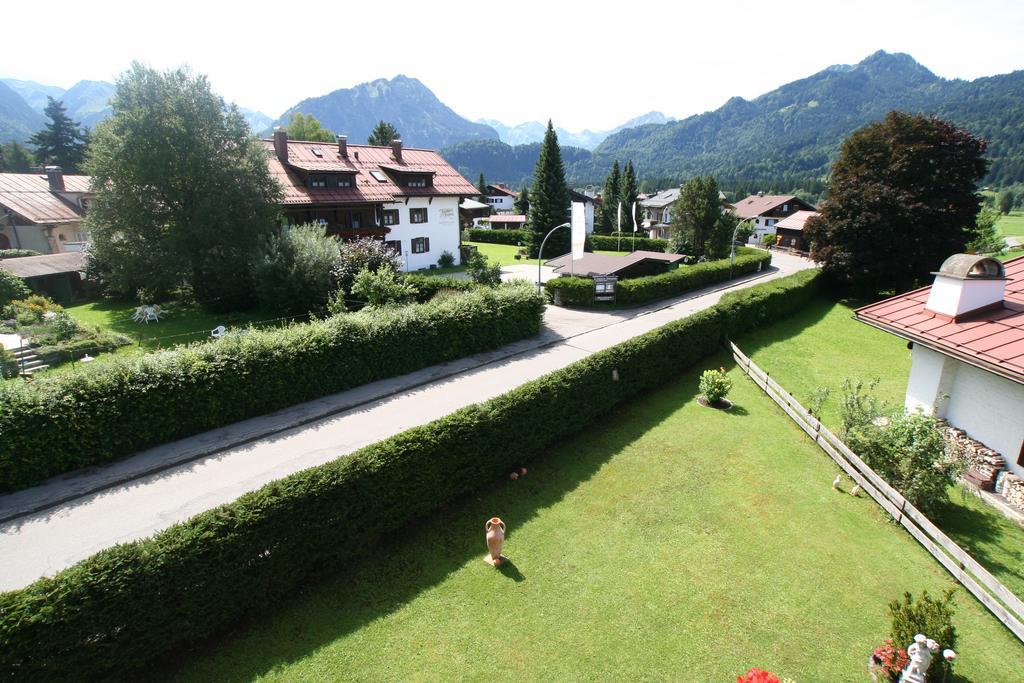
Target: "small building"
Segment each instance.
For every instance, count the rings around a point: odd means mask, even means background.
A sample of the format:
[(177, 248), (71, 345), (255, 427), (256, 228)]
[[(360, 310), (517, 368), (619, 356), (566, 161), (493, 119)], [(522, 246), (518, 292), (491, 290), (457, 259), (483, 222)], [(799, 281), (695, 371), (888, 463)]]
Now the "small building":
[(806, 251), (806, 242), (803, 232), (806, 220), (819, 214), (815, 211), (800, 210), (781, 220), (775, 224), (777, 246), (800, 251)]
[(957, 254), (944, 261), (932, 285), (860, 308), (855, 313), (858, 320), (908, 340), (912, 349), (912, 364), (904, 402), (907, 410), (923, 410), (966, 432), (967, 436), (1001, 455), (1003, 466), (1018, 478), (1024, 477), (1024, 256), (1002, 263), (997, 260), (979, 255)]
[(491, 212), (491, 207), (488, 205), (470, 198), (464, 198), (459, 205), (460, 224), (464, 227), (474, 227), (477, 219), (487, 218)]
[(677, 266), (686, 257), (678, 254), (670, 254), (659, 252), (638, 250), (623, 256), (604, 254), (584, 253), (581, 259), (573, 260), (570, 253), (547, 261), (546, 265), (553, 268), (553, 272), (558, 275), (572, 275), (580, 277), (615, 276), (621, 279), (627, 279), (661, 274)]
[(474, 227), (489, 229), (516, 230), (523, 229), (528, 218), (524, 215), (508, 214), (496, 214), (488, 217), (474, 219)]
[(22, 279), (35, 292), (51, 298), (60, 303), (70, 302), (81, 292), (82, 286), (81, 274), (84, 270), (84, 253), (79, 251), (68, 252), (0, 260), (0, 269), (5, 270)]
[(514, 204), (518, 197), (518, 193), (505, 185), (500, 183), (496, 183), (486, 185), (487, 195), (481, 199), (491, 207), (494, 213), (514, 213), (515, 209)]
[[(668, 239), (670, 226), (672, 218), (671, 213), (672, 206), (679, 196), (681, 189), (677, 187), (662, 191), (640, 201), (643, 211), (643, 228), (647, 233), (648, 237), (654, 239)], [(733, 210), (733, 205), (729, 204), (723, 192), (719, 192), (719, 199), (721, 203), (723, 213)], [(623, 230), (632, 230), (631, 226)]]
[(463, 198), (478, 196), (479, 191), (434, 150), (405, 148), (397, 138), (390, 146), (348, 145), (345, 135), (338, 135), (335, 143), (289, 140), (285, 129), (276, 129), (272, 139), (263, 140), (269, 152), (268, 164), (271, 174), (283, 188), (283, 210), (286, 222), (291, 224), (320, 223), (327, 234), (346, 240), (368, 237), (383, 240), (400, 255), (406, 270), (426, 269), (437, 264), (444, 251), (452, 254), (457, 265), (460, 261), (460, 241), (459, 206)]
[(85, 213), (92, 198), (89, 176), (64, 174), (60, 167), (48, 166), (43, 173), (0, 173), (0, 249), (27, 249), (47, 254), (82, 251), (90, 237), (83, 226)]
[(815, 207), (793, 195), (766, 195), (759, 193), (747, 197), (737, 202), (733, 210), (736, 216), (742, 220), (749, 220), (755, 229), (749, 241), (754, 244), (763, 244), (765, 235), (775, 235), (777, 222), (799, 211), (817, 211)]

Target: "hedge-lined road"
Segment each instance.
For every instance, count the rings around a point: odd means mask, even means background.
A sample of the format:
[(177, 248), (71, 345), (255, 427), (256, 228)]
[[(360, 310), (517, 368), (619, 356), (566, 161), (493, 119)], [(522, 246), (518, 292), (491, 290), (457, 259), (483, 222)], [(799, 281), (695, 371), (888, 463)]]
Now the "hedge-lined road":
[[(142, 538), (284, 476), (352, 452), (361, 447), (448, 414), (464, 406), (483, 401), (603, 349), (715, 304), (727, 292), (812, 267), (810, 261), (776, 252), (773, 269), (764, 275), (746, 278), (730, 286), (690, 293), (679, 299), (627, 311), (597, 312), (547, 307), (542, 335), (497, 351), (372, 384), (150, 450), (93, 472), (69, 476), (0, 498), (0, 518), (8, 518), (45, 500), (64, 501), (39, 512), (19, 515), (0, 526), (0, 591), (23, 587), (39, 577), (53, 573), (114, 544)], [(139, 478), (137, 473), (151, 471), (160, 463), (182, 455), (195, 459)]]

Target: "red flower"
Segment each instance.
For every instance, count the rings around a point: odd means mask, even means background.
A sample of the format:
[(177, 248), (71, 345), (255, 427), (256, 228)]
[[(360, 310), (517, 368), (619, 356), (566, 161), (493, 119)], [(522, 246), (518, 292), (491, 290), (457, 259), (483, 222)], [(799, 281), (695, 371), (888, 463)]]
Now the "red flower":
[(737, 683), (781, 683), (778, 676), (770, 672), (757, 668), (752, 668), (743, 675), (737, 677)]

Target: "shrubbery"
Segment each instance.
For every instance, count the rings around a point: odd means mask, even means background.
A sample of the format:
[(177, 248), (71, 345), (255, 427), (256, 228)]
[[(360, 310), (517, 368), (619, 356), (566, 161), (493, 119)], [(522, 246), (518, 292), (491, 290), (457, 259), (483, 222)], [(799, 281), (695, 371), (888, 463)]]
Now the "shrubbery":
[(324, 236), (324, 227), (314, 224), (307, 224), (283, 229), (279, 234), (269, 237), (265, 248), (255, 261), (253, 269), (257, 301), (262, 308), (283, 315), (303, 314), (325, 310), (332, 283), (332, 270), (339, 262), (339, 243), (335, 238)]
[(699, 380), (699, 391), (707, 403), (711, 405), (719, 404), (728, 394), (732, 387), (732, 381), (727, 375), (724, 367), (717, 370), (713, 369), (707, 370), (703, 372)]
[(467, 231), (468, 235), (468, 241), (474, 242), (504, 244), (508, 245), (517, 246), (525, 243), (526, 236), (525, 231), (520, 230), (488, 229), (472, 228)]
[(933, 659), (928, 671), (928, 681), (945, 681), (951, 669), (951, 664), (943, 658), (942, 651), (946, 649), (955, 650), (957, 635), (952, 619), (956, 606), (954, 588), (944, 590), (940, 598), (933, 598), (924, 590), (915, 602), (909, 592), (904, 593), (902, 600), (890, 602), (889, 609), (892, 615), (891, 638), (894, 646), (905, 649), (913, 642), (915, 635), (922, 634), (936, 642), (939, 652)]
[(0, 249), (0, 260), (5, 259), (26, 257), (43, 255), (40, 252), (27, 249)]
[[(604, 251), (616, 251), (620, 250), (629, 251), (634, 250), (634, 235), (630, 232), (614, 232), (609, 235), (588, 235), (588, 239), (595, 250)], [(635, 250), (666, 252), (668, 247), (668, 240), (647, 238), (638, 233), (635, 239)]]
[(351, 289), (357, 275), (364, 270), (375, 272), (381, 268), (386, 267), (395, 272), (401, 272), (402, 263), (400, 255), (393, 250), (382, 241), (369, 238), (340, 243), (339, 248), (340, 253), (338, 262), (332, 271), (333, 283), (332, 288), (341, 292), (337, 298), (343, 299), (351, 293)]
[[(801, 309), (817, 292), (817, 271), (804, 272), (742, 291), (728, 301), (593, 355), (482, 404), (469, 406), (441, 419), (407, 431), (326, 464), (295, 473), (141, 541), (117, 545), (26, 588), (0, 595), (0, 670), (10, 678), (91, 678), (120, 676), (188, 644), (225, 630), (233, 621), (271, 606), (315, 575), (355, 561), (382, 536), (507, 473), (510, 466), (545, 455), (550, 445), (584, 429), (623, 403), (665, 383), (706, 356), (719, 351), (724, 337), (751, 328), (763, 308), (773, 321)], [(522, 299), (525, 289), (475, 292), (483, 300), (514, 291)], [(281, 372), (282, 389), (303, 382)], [(383, 360), (390, 363), (402, 357), (388, 353)], [(253, 335), (235, 342), (244, 345)]]
[(31, 290), (22, 279), (4, 269), (0, 268), (0, 308), (3, 308), (15, 300), (24, 299), (31, 295)]
[(502, 346), (539, 333), (544, 301), (528, 283), (517, 283), (494, 289), (486, 288), (422, 305), (366, 311), (273, 330), (260, 330), (144, 356), (102, 358), (72, 373), (41, 377), (31, 384), (5, 383), (0, 388), (0, 492), (27, 487), (59, 473), (115, 459), (144, 448), (371, 382)]
[(419, 304), (430, 300), (440, 292), (463, 292), (475, 290), (479, 286), (472, 281), (453, 277), (432, 276), (413, 273), (405, 275), (404, 280), (414, 288), (414, 298)]
[(594, 304), (595, 284), (592, 278), (563, 276), (549, 280), (545, 284), (546, 291), (551, 295), (553, 301), (559, 305), (581, 306), (586, 307)]

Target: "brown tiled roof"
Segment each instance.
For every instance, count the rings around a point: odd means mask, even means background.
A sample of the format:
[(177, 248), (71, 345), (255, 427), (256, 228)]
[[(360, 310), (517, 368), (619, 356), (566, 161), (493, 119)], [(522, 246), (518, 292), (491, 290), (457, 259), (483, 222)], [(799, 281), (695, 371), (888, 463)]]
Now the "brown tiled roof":
[(21, 278), (28, 278), (54, 274), (84, 271), (84, 252), (65, 252), (61, 253), (0, 260), (0, 268), (4, 269)]
[(1018, 382), (1024, 383), (1024, 256), (1005, 262), (1006, 288), (1002, 307), (973, 314), (955, 321), (927, 310), (925, 306), (931, 290), (930, 286), (857, 309), (854, 315), (861, 321), (950, 356)]
[(817, 215), (817, 211), (807, 211), (801, 210), (781, 220), (775, 224), (776, 229), (786, 229), (802, 231), (807, 220), (811, 217)]
[[(72, 203), (64, 199), (58, 194), (50, 191), (46, 175), (23, 173), (0, 173), (0, 205), (29, 221), (38, 224), (57, 224), (77, 222), (82, 219), (82, 211)], [(65, 193), (84, 194), (89, 192), (90, 177), (82, 175), (64, 175)]]
[(487, 187), (497, 191), (498, 192), (514, 198), (518, 198), (518, 193), (507, 186), (501, 183), (492, 183), (487, 185)]
[(585, 276), (602, 275), (612, 275), (625, 268), (643, 261), (657, 261), (672, 264), (684, 259), (684, 255), (639, 250), (622, 256), (603, 254), (585, 253), (582, 258), (572, 262), (571, 253), (547, 261), (546, 265), (553, 267), (556, 273), (565, 274), (571, 271), (577, 275)]
[[(480, 191), (463, 177), (434, 150), (402, 148), (402, 163), (395, 162), (391, 146), (347, 145), (347, 158), (340, 157), (336, 144), (288, 140), (288, 167), (276, 157), (272, 140), (263, 140), (269, 152), (268, 165), (271, 173), (281, 184), (284, 192), (283, 203), (287, 205), (316, 204), (373, 203), (395, 201), (408, 196), (476, 196)], [(353, 188), (307, 188), (295, 168), (316, 172), (355, 173), (355, 183)], [(406, 188), (399, 185), (387, 173), (383, 173), (384, 181), (378, 181), (369, 172), (382, 170), (390, 172), (433, 173), (432, 188)], [(323, 156), (317, 158), (312, 152), (312, 148), (318, 148)]]
[(734, 208), (736, 215), (740, 218), (750, 218), (758, 216), (768, 212), (785, 203), (791, 204), (795, 203), (807, 207), (807, 203), (792, 195), (751, 195), (735, 203)]

